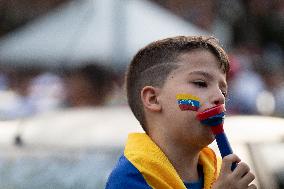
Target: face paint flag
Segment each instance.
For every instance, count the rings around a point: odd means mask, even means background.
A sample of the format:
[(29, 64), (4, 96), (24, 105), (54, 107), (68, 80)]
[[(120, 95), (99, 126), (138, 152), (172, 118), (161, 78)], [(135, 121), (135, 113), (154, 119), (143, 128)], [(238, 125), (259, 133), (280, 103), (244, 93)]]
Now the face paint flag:
[(184, 111), (188, 110), (197, 111), (200, 106), (200, 99), (198, 97), (188, 94), (177, 94), (176, 96), (178, 104), (181, 110)]

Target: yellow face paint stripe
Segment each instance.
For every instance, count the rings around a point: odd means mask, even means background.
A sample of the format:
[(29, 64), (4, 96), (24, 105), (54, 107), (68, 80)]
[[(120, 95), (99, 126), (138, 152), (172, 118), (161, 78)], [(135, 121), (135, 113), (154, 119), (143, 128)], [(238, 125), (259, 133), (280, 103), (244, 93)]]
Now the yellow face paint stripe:
[(198, 101), (200, 101), (200, 98), (196, 96), (189, 94), (177, 94), (176, 97), (178, 99), (186, 99), (184, 100), (190, 99)]

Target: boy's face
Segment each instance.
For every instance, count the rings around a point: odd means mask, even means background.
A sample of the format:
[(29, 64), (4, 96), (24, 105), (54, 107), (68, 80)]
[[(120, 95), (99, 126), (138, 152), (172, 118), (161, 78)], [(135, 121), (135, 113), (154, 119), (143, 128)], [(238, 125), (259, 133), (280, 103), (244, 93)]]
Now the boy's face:
[(202, 125), (196, 118), (197, 111), (187, 110), (189, 111), (181, 111), (178, 105), (176, 97), (177, 94), (188, 94), (196, 96), (200, 99), (200, 107), (197, 112), (202, 111), (208, 108), (215, 106), (219, 104), (224, 104), (227, 90), (226, 76), (219, 67), (219, 64), (217, 59), (209, 50), (197, 49), (181, 55), (179, 57), (178, 68), (174, 70), (170, 73), (161, 90), (159, 98), (162, 106), (162, 114), (165, 127), (164, 128), (172, 141), (178, 144), (189, 144), (196, 145), (200, 147), (206, 146), (214, 140), (214, 136), (211, 131), (210, 127)]

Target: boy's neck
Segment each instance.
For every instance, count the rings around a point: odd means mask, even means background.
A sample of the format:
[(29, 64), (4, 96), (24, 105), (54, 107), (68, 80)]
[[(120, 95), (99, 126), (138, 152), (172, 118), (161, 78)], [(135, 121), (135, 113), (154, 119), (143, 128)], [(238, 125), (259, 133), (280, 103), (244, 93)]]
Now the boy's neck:
[(198, 172), (197, 166), (198, 168), (198, 161), (200, 149), (190, 149), (192, 148), (183, 149), (172, 143), (167, 143), (167, 141), (160, 137), (150, 136), (152, 139), (160, 148), (165, 154), (170, 161), (181, 178), (184, 182), (191, 182), (198, 181), (199, 177)]

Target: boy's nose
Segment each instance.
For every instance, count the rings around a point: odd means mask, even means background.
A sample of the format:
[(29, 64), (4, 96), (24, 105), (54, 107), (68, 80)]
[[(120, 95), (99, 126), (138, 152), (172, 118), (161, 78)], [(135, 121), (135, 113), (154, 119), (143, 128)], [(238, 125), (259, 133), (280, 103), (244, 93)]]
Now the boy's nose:
[(225, 99), (224, 95), (223, 95), (221, 90), (219, 90), (214, 93), (213, 94), (211, 98), (211, 104), (218, 105), (223, 104), (225, 103)]

